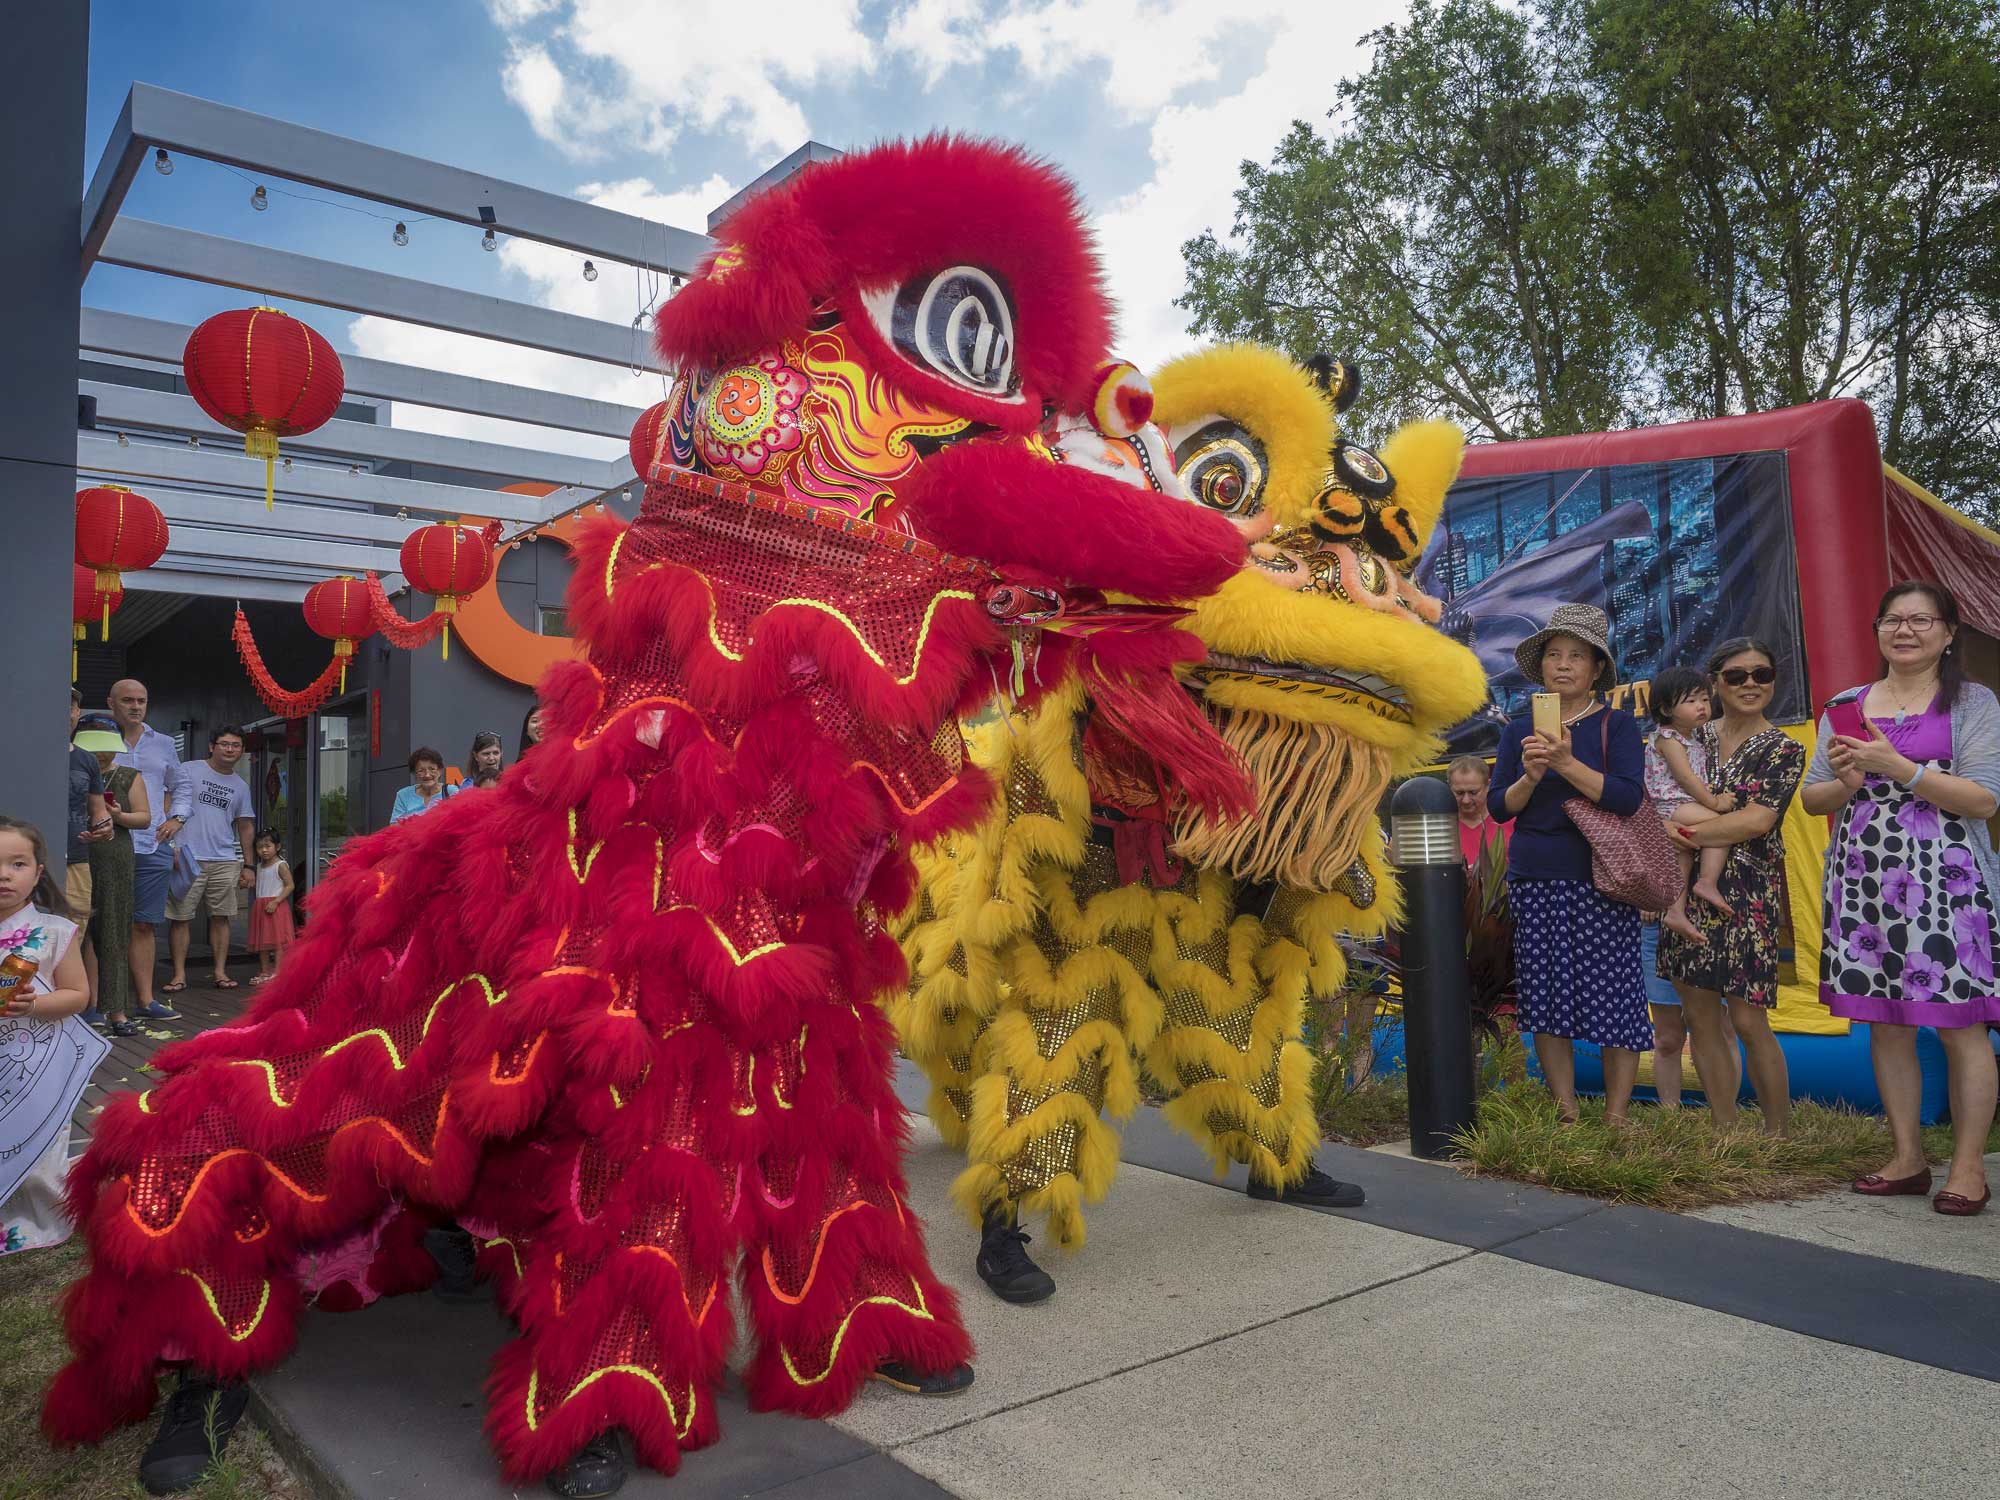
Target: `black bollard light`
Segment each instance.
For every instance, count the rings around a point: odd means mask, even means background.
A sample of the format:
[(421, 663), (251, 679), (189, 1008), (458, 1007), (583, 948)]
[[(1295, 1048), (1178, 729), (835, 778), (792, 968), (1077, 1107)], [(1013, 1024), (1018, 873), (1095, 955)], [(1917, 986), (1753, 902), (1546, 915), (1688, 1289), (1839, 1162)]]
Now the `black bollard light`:
[(1465, 954), (1464, 912), (1467, 883), (1454, 799), (1443, 781), (1417, 776), (1398, 789), (1392, 801), (1391, 852), (1403, 881), (1405, 916), (1400, 956), (1412, 1155), (1432, 1160), (1454, 1152), (1450, 1137), (1473, 1123), (1475, 1078), (1471, 1021), (1471, 982)]

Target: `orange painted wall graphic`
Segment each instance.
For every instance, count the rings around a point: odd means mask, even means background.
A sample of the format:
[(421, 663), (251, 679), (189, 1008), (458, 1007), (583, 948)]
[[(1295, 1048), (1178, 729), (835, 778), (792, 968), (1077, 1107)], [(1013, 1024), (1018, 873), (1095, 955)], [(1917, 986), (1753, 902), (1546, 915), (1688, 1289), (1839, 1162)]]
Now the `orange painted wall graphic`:
[[(533, 687), (550, 667), (562, 662), (581, 658), (580, 644), (568, 637), (544, 635), (517, 622), (504, 607), (497, 584), (500, 560), (518, 542), (548, 537), (570, 546), (584, 519), (580, 514), (561, 517), (529, 536), (501, 545), (494, 554), (495, 582), (462, 599), (453, 629), (467, 648), (486, 666), (510, 680)], [(541, 497), (553, 492), (558, 486), (541, 483), (519, 483), (503, 487), (503, 492)], [(476, 527), (486, 524), (487, 517), (462, 516), (463, 524)]]

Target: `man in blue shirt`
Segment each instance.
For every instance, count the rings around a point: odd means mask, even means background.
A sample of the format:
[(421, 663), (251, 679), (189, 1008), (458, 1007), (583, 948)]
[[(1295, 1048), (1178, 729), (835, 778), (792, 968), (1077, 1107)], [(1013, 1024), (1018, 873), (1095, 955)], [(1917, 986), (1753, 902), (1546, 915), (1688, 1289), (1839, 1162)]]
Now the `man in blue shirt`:
[[(149, 727), (144, 721), (150, 700), (145, 685), (126, 678), (114, 684), (106, 701), (127, 748), (115, 762), (138, 770), (145, 784), (154, 823), (148, 828), (132, 830), (135, 861), (133, 921), (128, 958), (137, 1002), (133, 1017), (158, 1021), (180, 1019), (177, 1012), (153, 999), (153, 981), (156, 956), (156, 925), (164, 920), (168, 881), (173, 861), (173, 843), (187, 823), (191, 810), (191, 790), (182, 771), (174, 739)], [(102, 955), (100, 961), (112, 961), (113, 955)]]
[(238, 984), (226, 972), (232, 921), (238, 911), (238, 892), (254, 884), (253, 825), (248, 784), (235, 772), (244, 750), (243, 732), (233, 724), (212, 731), (208, 759), (185, 763), (181, 768), (190, 792), (191, 816), (182, 842), (199, 867), (195, 881), (178, 900), (170, 899), (167, 908), (173, 976), (165, 988), (170, 994), (184, 990), (191, 924), (197, 915), (206, 915), (213, 963), (213, 986), (233, 990)]

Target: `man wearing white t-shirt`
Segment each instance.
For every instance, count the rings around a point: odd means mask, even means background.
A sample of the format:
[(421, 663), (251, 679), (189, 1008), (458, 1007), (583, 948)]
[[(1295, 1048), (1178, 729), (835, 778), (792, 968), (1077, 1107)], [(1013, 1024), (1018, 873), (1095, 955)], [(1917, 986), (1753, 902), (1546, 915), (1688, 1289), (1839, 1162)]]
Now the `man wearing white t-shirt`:
[(193, 918), (206, 913), (214, 968), (212, 985), (226, 990), (238, 987), (225, 968), (231, 937), (231, 922), (238, 910), (238, 892), (254, 883), (253, 830), (248, 784), (234, 771), (245, 750), (242, 730), (226, 725), (212, 732), (208, 759), (185, 764), (182, 775), (191, 794), (191, 813), (181, 840), (198, 865), (198, 875), (184, 896), (168, 904), (172, 977), (165, 990), (176, 993), (186, 987), (186, 964)]

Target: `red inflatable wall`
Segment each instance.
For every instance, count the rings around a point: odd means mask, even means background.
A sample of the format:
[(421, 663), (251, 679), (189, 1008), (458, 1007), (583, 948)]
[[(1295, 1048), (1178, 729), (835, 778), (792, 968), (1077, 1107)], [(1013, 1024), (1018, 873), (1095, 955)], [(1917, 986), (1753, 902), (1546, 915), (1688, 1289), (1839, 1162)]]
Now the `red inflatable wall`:
[(1467, 477), (1562, 471), (1774, 451), (1786, 453), (1794, 539), (1800, 574), (1800, 607), (1812, 699), (1816, 707), (1837, 691), (1874, 678), (1879, 668), (1870, 614), (1890, 580), (1882, 461), (1872, 413), (1864, 401), (1843, 399), (1752, 415), (1613, 432), (1478, 445), (1467, 450), (1462, 472)]

